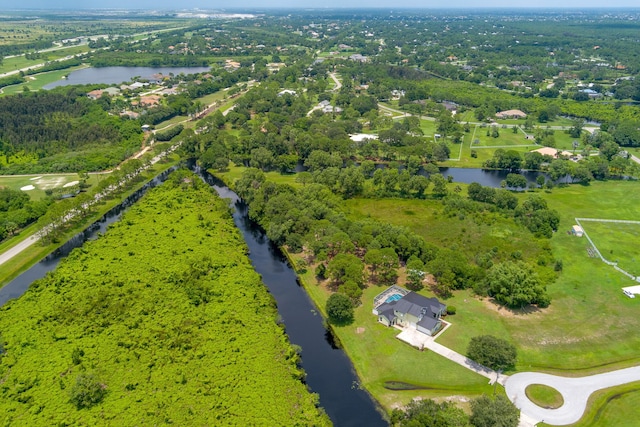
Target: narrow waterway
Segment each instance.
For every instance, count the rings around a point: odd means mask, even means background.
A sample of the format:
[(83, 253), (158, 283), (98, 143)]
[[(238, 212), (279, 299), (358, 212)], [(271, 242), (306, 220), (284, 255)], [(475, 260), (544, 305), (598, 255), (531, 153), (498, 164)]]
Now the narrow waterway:
[(195, 171), (218, 192), (221, 197), (229, 199), (234, 208), (233, 219), (243, 236), (250, 250), (249, 256), (254, 267), (277, 302), (278, 311), (284, 322), (290, 341), (302, 348), (302, 365), (307, 374), (306, 382), (312, 391), (319, 394), (321, 404), (336, 427), (361, 426), (374, 427), (388, 425), (379, 412), (373, 399), (361, 388), (350, 360), (342, 349), (336, 347), (329, 332), (324, 326), (322, 317), (304, 289), (298, 282), (296, 275), (279, 249), (271, 243), (260, 228), (250, 221), (246, 204), (239, 199), (237, 195), (216, 178), (206, 172), (194, 167)]
[[(336, 347), (330, 334), (323, 324), (323, 319), (303, 288), (298, 284), (296, 275), (279, 249), (268, 240), (263, 231), (249, 220), (246, 205), (230, 190), (214, 177), (192, 165), (193, 169), (223, 197), (230, 199), (235, 209), (233, 216), (234, 222), (241, 232), (249, 248), (251, 262), (274, 297), (291, 342), (302, 347), (302, 366), (307, 374), (306, 381), (312, 392), (320, 394), (320, 404), (337, 427), (364, 426), (370, 427), (387, 426), (373, 399), (361, 388), (351, 362), (342, 349)], [(108, 225), (119, 220), (124, 212), (144, 195), (147, 190), (161, 184), (175, 168), (173, 168), (159, 175), (84, 231), (79, 233), (62, 246), (0, 289), (0, 307), (11, 299), (18, 298), (25, 293), (31, 284), (56, 268), (60, 261), (74, 249), (106, 232)]]

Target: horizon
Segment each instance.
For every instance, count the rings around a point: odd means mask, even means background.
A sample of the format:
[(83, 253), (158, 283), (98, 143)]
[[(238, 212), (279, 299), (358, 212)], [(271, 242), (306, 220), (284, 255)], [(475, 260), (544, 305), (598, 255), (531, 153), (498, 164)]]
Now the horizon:
[(113, 0), (104, 3), (102, 7), (97, 7), (82, 0), (60, 0), (54, 3), (49, 0), (23, 0), (18, 8), (16, 3), (5, 0), (0, 0), (0, 10), (5, 11), (56, 10), (174, 10), (178, 11), (191, 10), (261, 10), (278, 9), (323, 11), (352, 9), (369, 10), (389, 9), (394, 10), (498, 10), (539, 10), (543, 9), (556, 10), (602, 10), (621, 9), (640, 10), (636, 0), (614, 0), (605, 7), (599, 0), (567, 0), (561, 4), (554, 0), (540, 0), (534, 3), (528, 0), (453, 0), (444, 4), (437, 2), (427, 4), (418, 0), (399, 0), (395, 2), (388, 0), (325, 0), (324, 6), (318, 7), (316, 2), (309, 0), (273, 0), (269, 1), (247, 0), (240, 0), (230, 7), (228, 3), (216, 0), (185, 0), (178, 5), (174, 2), (169, 0)]

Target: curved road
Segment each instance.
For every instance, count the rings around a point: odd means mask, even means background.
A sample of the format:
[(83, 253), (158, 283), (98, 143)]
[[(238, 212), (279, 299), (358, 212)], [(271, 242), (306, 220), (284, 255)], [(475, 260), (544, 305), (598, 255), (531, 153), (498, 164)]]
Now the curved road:
[[(590, 376), (575, 378), (563, 377), (541, 373), (527, 372), (512, 375), (506, 380), (505, 389), (508, 397), (525, 415), (539, 422), (543, 421), (550, 425), (566, 425), (575, 423), (583, 416), (589, 396), (596, 391), (633, 382), (640, 381), (640, 366), (629, 368)], [(532, 384), (540, 384), (549, 386), (561, 393), (564, 400), (563, 406), (557, 409), (545, 409), (535, 404), (527, 398), (525, 391), (526, 387)]]

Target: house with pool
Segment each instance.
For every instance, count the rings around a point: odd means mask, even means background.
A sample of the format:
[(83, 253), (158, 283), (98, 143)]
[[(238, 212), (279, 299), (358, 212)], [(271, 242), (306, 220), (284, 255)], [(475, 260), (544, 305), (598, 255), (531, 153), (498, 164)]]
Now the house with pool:
[(378, 316), (378, 321), (387, 326), (394, 326), (402, 328), (413, 329), (424, 334), (431, 336), (435, 335), (442, 327), (441, 316), (446, 313), (446, 305), (442, 304), (437, 298), (428, 298), (398, 286), (394, 285), (377, 296), (374, 300), (373, 314)]

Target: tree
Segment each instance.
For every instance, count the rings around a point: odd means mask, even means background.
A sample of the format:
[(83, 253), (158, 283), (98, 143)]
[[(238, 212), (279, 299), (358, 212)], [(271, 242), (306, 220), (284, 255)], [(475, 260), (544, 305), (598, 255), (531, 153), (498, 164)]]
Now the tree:
[(483, 396), (471, 402), (471, 406), (472, 414), (469, 421), (475, 427), (514, 427), (518, 426), (520, 418), (520, 410), (513, 405), (505, 396), (498, 395), (493, 398), (483, 395)]
[(330, 295), (326, 303), (326, 311), (330, 322), (339, 325), (343, 325), (351, 323), (354, 317), (354, 307), (350, 298), (342, 293), (335, 293)]
[(407, 278), (407, 288), (413, 291), (420, 291), (423, 287), (423, 281), (425, 274), (426, 269), (423, 262), (415, 256), (413, 256), (408, 259), (406, 264)]
[(361, 260), (356, 256), (352, 254), (339, 253), (328, 263), (327, 272), (328, 276), (336, 285), (340, 285), (350, 280), (357, 284), (359, 286), (363, 286), (363, 278), (364, 266)]
[(517, 351), (514, 345), (505, 340), (490, 335), (474, 336), (470, 341), (467, 350), (467, 357), (476, 362), (491, 369), (503, 371), (514, 367), (517, 359)]
[(87, 408), (99, 403), (103, 400), (107, 392), (106, 385), (102, 383), (92, 374), (83, 373), (78, 376), (75, 383), (70, 391), (70, 401), (79, 409)]
[(446, 185), (447, 181), (441, 174), (436, 174), (430, 177), (430, 178), (433, 183), (433, 189), (432, 191), (434, 196), (438, 198), (442, 198), (446, 196), (448, 192)]
[(509, 173), (506, 178), (506, 184), (508, 187), (515, 188), (525, 188), (527, 185), (527, 178), (520, 174)]
[(464, 411), (451, 402), (446, 402), (438, 403), (430, 399), (423, 400), (412, 400), (406, 407), (405, 411), (398, 409), (394, 409), (391, 416), (391, 425), (401, 427), (468, 427), (468, 418)]
[(522, 307), (529, 304), (534, 304), (539, 302), (548, 303), (548, 299), (545, 288), (540, 281), (538, 276), (531, 266), (520, 261), (516, 262), (507, 261), (492, 266), (487, 273), (486, 279), (486, 284), (489, 295), (493, 296), (498, 302), (510, 307)]

